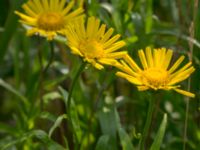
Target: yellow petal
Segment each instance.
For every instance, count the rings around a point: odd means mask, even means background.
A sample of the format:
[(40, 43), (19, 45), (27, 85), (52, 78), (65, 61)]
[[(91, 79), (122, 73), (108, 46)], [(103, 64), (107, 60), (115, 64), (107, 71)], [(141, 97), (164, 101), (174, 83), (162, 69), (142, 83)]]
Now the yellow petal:
[(169, 73), (173, 73), (178, 67), (184, 59), (185, 57), (186, 56), (181, 56), (174, 64), (169, 70)]
[(148, 67), (147, 63), (143, 50), (139, 50), (138, 52), (140, 60), (144, 69), (147, 69)]
[(131, 67), (134, 71), (138, 72), (142, 71), (141, 70), (139, 67), (132, 58), (128, 55), (126, 55), (124, 59), (125, 59), (125, 60)]
[(110, 46), (120, 38), (120, 35), (118, 34), (116, 35), (103, 44), (103, 48), (108, 48), (106, 47)]
[(112, 45), (113, 46), (105, 50), (107, 52), (105, 53), (110, 53), (115, 51), (123, 47), (123, 45), (124, 47), (126, 43), (123, 41), (119, 41), (115, 43)]
[(142, 85), (142, 84), (138, 79), (133, 77), (133, 76), (128, 75), (122, 72), (117, 72), (116, 75), (120, 77), (124, 78), (130, 82), (137, 85)]
[(95, 17), (89, 17), (87, 24), (86, 35), (87, 33), (88, 38), (91, 38), (92, 37), (95, 25)]
[(151, 49), (152, 48), (148, 47), (146, 49), (146, 54), (148, 65), (149, 67), (153, 67), (153, 59)]
[(140, 91), (144, 91), (149, 89), (149, 87), (145, 86), (137, 86), (138, 90)]
[(174, 89), (175, 91), (183, 95), (194, 98), (195, 96), (196, 95), (190, 92), (179, 89)]
[(107, 54), (106, 57), (109, 58), (113, 58), (118, 59), (126, 57), (124, 56), (128, 54), (127, 53), (126, 51), (122, 51), (120, 52), (116, 52)]
[(192, 64), (192, 62), (187, 63), (184, 67), (183, 67), (177, 71), (172, 74), (171, 74), (170, 78), (172, 78), (179, 74), (181, 74), (181, 72), (182, 72), (189, 68)]
[(100, 41), (100, 43), (104, 43), (106, 41), (110, 38), (114, 31), (113, 27), (112, 29), (111, 27), (105, 34)]
[(67, 6), (62, 12), (63, 15), (65, 15), (71, 10), (74, 5), (74, 1), (71, 1)]

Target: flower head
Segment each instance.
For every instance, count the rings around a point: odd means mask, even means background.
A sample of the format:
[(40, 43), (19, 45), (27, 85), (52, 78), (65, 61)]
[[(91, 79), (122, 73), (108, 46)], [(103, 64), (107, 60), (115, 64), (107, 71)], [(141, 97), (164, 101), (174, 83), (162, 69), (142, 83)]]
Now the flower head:
[(25, 25), (29, 26), (27, 33), (29, 35), (38, 34), (41, 36), (47, 37), (48, 40), (52, 40), (58, 33), (63, 34), (65, 29), (67, 25), (78, 17), (83, 13), (83, 9), (82, 8), (78, 8), (78, 9), (74, 11), (70, 11), (74, 5), (74, 1), (71, 1), (66, 7), (66, 0), (27, 0), (29, 1), (22, 6), (25, 12), (26, 13), (22, 13), (17, 11), (14, 12), (21, 18), (20, 22)]
[(192, 93), (179, 89), (180, 85), (176, 85), (180, 82), (188, 78), (191, 74), (195, 70), (191, 62), (189, 62), (185, 65), (179, 69), (178, 68), (184, 59), (184, 56), (182, 56), (171, 66), (173, 67), (169, 67), (173, 52), (173, 51), (169, 49), (167, 51), (166, 48), (156, 49), (153, 50), (153, 54), (150, 47), (147, 47), (145, 52), (145, 54), (143, 50), (139, 50), (138, 54), (142, 65), (143, 69), (140, 68), (128, 54), (124, 58), (125, 61), (120, 61), (122, 62), (118, 64), (115, 66), (121, 70), (122, 71), (117, 72), (116, 75), (126, 79), (127, 80), (132, 83), (137, 85), (138, 89), (141, 90), (146, 90), (151, 89), (156, 90), (160, 89), (165, 90), (174, 90), (179, 93), (190, 97), (196, 96)]
[(100, 20), (95, 18), (96, 17), (90, 17), (87, 22), (86, 28), (85, 26), (85, 22), (84, 18), (82, 18), (78, 20), (73, 24), (69, 25), (66, 31), (66, 35), (68, 40), (68, 44), (73, 54), (79, 55), (86, 61), (90, 63), (95, 67), (98, 69), (102, 69), (103, 68), (103, 64), (111, 65), (117, 62), (116, 59), (123, 57), (126, 53), (125, 51), (121, 52), (116, 52), (117, 50), (121, 48), (125, 45), (125, 41), (117, 41), (120, 37), (120, 35), (118, 34), (112, 37), (111, 37), (114, 31), (111, 27), (106, 33), (106, 24), (100, 25)]

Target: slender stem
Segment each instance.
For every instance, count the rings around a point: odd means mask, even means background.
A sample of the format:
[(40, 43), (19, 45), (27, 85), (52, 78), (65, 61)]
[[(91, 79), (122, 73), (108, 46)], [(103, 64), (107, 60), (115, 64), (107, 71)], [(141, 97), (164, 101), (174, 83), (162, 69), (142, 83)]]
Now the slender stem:
[[(189, 98), (187, 98), (186, 101), (186, 110), (185, 115), (184, 130), (183, 145), (183, 150), (186, 150), (187, 134), (188, 122), (189, 106), (190, 102), (189, 104)], [(190, 37), (193, 38), (194, 38), (195, 34), (194, 36), (195, 30), (195, 26), (197, 14), (198, 8), (198, 0), (195, 0), (194, 3), (193, 19), (193, 21), (191, 23), (189, 31), (190, 29)], [(193, 53), (193, 43), (191, 42), (189, 42), (189, 46), (190, 50), (189, 53), (189, 57), (190, 61), (192, 61)], [(188, 91), (190, 91), (191, 83), (191, 78), (189, 78), (188, 83)]]
[(143, 132), (142, 137), (139, 144), (140, 150), (144, 150), (145, 146), (145, 141), (148, 135), (149, 129), (151, 124), (153, 112), (154, 105), (155, 101), (154, 98), (150, 98), (149, 100), (149, 104), (148, 109), (147, 117), (144, 128)]
[[(82, 62), (82, 63), (79, 68), (75, 75), (70, 88), (68, 97), (67, 102), (67, 112), (69, 120), (69, 123), (72, 125), (72, 121), (70, 107), (71, 109), (70, 105), (71, 107), (71, 102), (73, 91), (74, 88), (78, 79), (85, 67), (87, 63), (86, 62)], [(74, 149), (76, 149), (74, 150), (78, 149), (79, 145), (77, 142), (77, 139), (76, 134), (75, 135), (75, 140), (76, 140), (75, 144), (76, 144)], [(72, 126), (72, 130), (74, 130), (73, 126)], [(75, 131), (73, 132), (75, 133)]]
[(43, 71), (43, 75), (45, 75), (50, 66), (53, 61), (54, 57), (54, 44), (51, 40), (49, 44), (50, 44), (50, 51), (51, 55), (50, 53), (50, 58), (47, 65), (46, 66)]
[(41, 68), (39, 79), (39, 85), (38, 87), (39, 91), (40, 107), (42, 111), (43, 109), (43, 102), (42, 97), (44, 88), (43, 90), (43, 83), (44, 77), (50, 66), (53, 61), (54, 57), (54, 44), (52, 41), (48, 44), (50, 44), (50, 58), (48, 62), (48, 63), (44, 69), (44, 67), (42, 61), (42, 53), (40, 49), (38, 54), (39, 56), (39, 60)]
[(72, 94), (73, 94), (73, 90), (78, 79), (78, 78), (84, 69), (87, 63), (85, 62), (83, 62), (80, 66), (77, 72), (74, 77), (73, 81), (72, 82), (71, 88), (70, 88), (67, 102), (67, 109), (70, 113), (71, 100)]

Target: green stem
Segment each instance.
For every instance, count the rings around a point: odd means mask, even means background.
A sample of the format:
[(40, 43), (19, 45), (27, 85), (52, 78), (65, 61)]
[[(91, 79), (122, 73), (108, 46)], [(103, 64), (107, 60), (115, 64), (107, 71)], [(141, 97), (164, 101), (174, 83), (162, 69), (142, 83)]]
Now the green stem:
[[(187, 136), (188, 120), (189, 113), (190, 101), (188, 96), (186, 99), (186, 109), (185, 116), (184, 129), (183, 146), (183, 150), (186, 150)], [(195, 0), (194, 2), (193, 17), (193, 21), (192, 21), (189, 29), (190, 35), (190, 37), (194, 39), (195, 37), (195, 27), (197, 19), (198, 6), (199, 0)], [(192, 61), (193, 55), (193, 43), (191, 42), (189, 42), (189, 49), (190, 47), (189, 56), (190, 61)], [(188, 83), (188, 91), (190, 91), (191, 85), (191, 78), (189, 78)]]
[(40, 49), (39, 51), (39, 55), (38, 53), (39, 57), (39, 60), (41, 68), (41, 70), (39, 79), (39, 83), (38, 90), (39, 88), (39, 92), (40, 106), (42, 111), (43, 109), (43, 102), (42, 97), (44, 88), (43, 90), (43, 83), (44, 77), (50, 66), (53, 61), (54, 57), (54, 44), (51, 40), (51, 42), (49, 42), (50, 46), (50, 57), (48, 63), (45, 68), (43, 67), (42, 58), (42, 53)]
[(53, 61), (54, 57), (54, 43), (51, 41), (49, 42), (50, 46), (50, 58), (47, 65), (46, 66), (43, 71), (43, 75), (45, 75), (50, 66)]
[[(85, 67), (87, 63), (86, 62), (82, 62), (82, 63), (79, 68), (75, 75), (70, 88), (68, 97), (67, 102), (67, 115), (68, 113), (69, 122), (72, 126), (72, 130), (74, 130), (72, 123), (71, 112), (70, 110), (71, 106), (71, 102), (73, 91), (74, 88), (78, 79)], [(76, 138), (76, 133), (75, 135), (75, 141), (76, 139), (75, 144), (75, 150), (78, 149), (79, 145), (77, 141), (78, 141), (77, 136)], [(75, 131), (73, 132), (75, 133)]]
[[(72, 82), (71, 88), (70, 88), (67, 102), (67, 108), (68, 112), (70, 112), (71, 100), (73, 92), (73, 90), (78, 79), (78, 78), (84, 69), (87, 63), (85, 62), (83, 62), (80, 66)], [(70, 116), (70, 113), (69, 114)]]
[(144, 150), (145, 146), (145, 141), (148, 135), (149, 129), (151, 125), (153, 110), (155, 101), (154, 98), (150, 98), (152, 99), (149, 99), (149, 103), (147, 117), (144, 128), (143, 132), (142, 137), (139, 144), (140, 148), (140, 150)]

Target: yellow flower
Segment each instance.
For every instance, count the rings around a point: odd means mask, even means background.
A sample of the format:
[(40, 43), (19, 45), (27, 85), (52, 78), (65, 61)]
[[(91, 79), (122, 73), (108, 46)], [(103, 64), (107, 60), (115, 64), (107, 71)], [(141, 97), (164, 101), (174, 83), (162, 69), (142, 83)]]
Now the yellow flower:
[(192, 93), (179, 89), (180, 85), (176, 84), (188, 78), (191, 74), (195, 70), (191, 62), (189, 62), (185, 65), (182, 67), (178, 69), (179, 65), (181, 64), (184, 59), (184, 56), (182, 56), (171, 66), (173, 67), (169, 67), (173, 52), (172, 50), (164, 48), (158, 49), (154, 49), (152, 53), (151, 47), (147, 47), (145, 52), (145, 54), (143, 50), (139, 50), (138, 54), (142, 65), (143, 69), (140, 68), (128, 54), (124, 58), (125, 61), (122, 61), (115, 66), (121, 70), (115, 74), (120, 77), (124, 78), (130, 82), (137, 85), (139, 91), (151, 89), (156, 90), (160, 89), (165, 90), (174, 90), (179, 93), (190, 97), (194, 97), (196, 96)]
[(66, 0), (27, 0), (29, 1), (22, 6), (25, 12), (26, 13), (22, 13), (17, 11), (14, 12), (21, 18), (20, 22), (23, 24), (28, 26), (27, 36), (28, 35), (38, 34), (41, 36), (47, 37), (48, 40), (52, 40), (58, 33), (63, 34), (66, 27), (66, 25), (76, 19), (82, 14), (84, 10), (81, 8), (76, 9), (78, 10), (72, 11), (70, 12), (74, 4), (74, 0), (72, 1), (66, 6)]
[(103, 64), (112, 65), (116, 63), (118, 58), (122, 58), (127, 52), (124, 51), (120, 52), (116, 52), (117, 50), (121, 48), (125, 45), (125, 41), (117, 41), (120, 37), (120, 35), (118, 34), (112, 37), (111, 37), (113, 33), (113, 28), (111, 28), (106, 32), (105, 33), (106, 28), (106, 24), (100, 25), (100, 20), (95, 18), (96, 17), (90, 17), (87, 22), (86, 28), (85, 26), (85, 22), (84, 18), (82, 18), (78, 20), (73, 24), (69, 25), (66, 31), (66, 35), (68, 40), (68, 44), (73, 54), (79, 55), (79, 56), (83, 57), (84, 61), (86, 61), (92, 64), (92, 65), (98, 69), (102, 69), (103, 68)]

